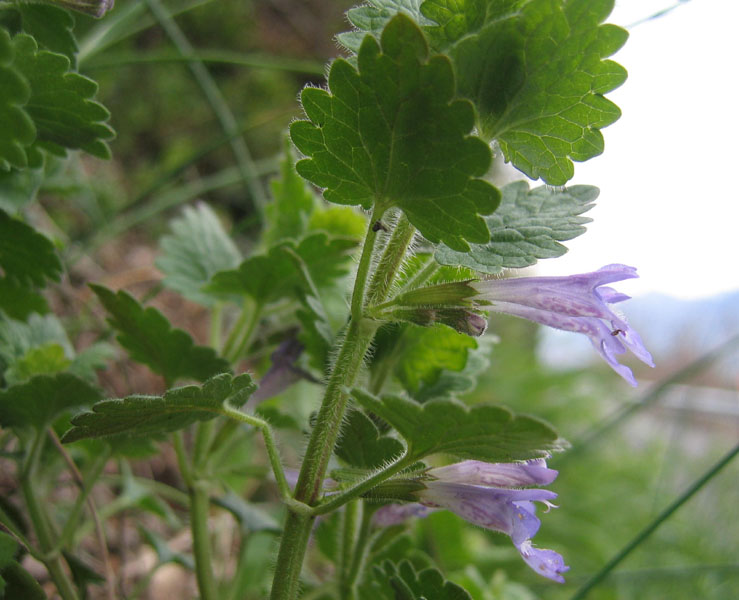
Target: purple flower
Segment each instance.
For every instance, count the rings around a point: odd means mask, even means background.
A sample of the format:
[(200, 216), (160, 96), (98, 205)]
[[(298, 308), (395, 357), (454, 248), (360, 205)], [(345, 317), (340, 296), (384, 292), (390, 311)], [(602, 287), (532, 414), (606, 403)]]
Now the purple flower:
[(608, 364), (633, 386), (638, 385), (631, 370), (617, 361), (617, 356), (629, 350), (645, 364), (654, 367), (653, 360), (639, 336), (628, 324), (624, 318), (613, 311), (608, 305), (630, 299), (605, 284), (637, 277), (635, 268), (613, 263), (593, 272), (563, 277), (539, 277), (477, 281), (467, 284), (479, 293), (471, 301), (491, 301), (490, 310), (525, 318), (554, 328), (585, 334)]
[(553, 506), (550, 501), (557, 497), (554, 492), (538, 488), (516, 489), (523, 486), (548, 485), (557, 477), (557, 471), (547, 468), (545, 459), (537, 459), (521, 463), (502, 463), (494, 464), (471, 460), (443, 467), (429, 469), (427, 473), (432, 479), (424, 483), (427, 488), (417, 492), (421, 505), (389, 505), (378, 510), (374, 517), (375, 523), (382, 525), (395, 524), (410, 516), (426, 516), (421, 507), (444, 508), (479, 526), (507, 534), (527, 564), (539, 574), (558, 582), (564, 582), (562, 574), (569, 569), (557, 551), (535, 548), (530, 541), (540, 528), (540, 520), (536, 517), (534, 502), (543, 502), (549, 509)]

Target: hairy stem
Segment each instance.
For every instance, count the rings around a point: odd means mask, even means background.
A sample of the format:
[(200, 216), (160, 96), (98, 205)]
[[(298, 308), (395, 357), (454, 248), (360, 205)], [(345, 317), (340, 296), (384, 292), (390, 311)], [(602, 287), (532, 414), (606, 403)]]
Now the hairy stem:
[[(378, 229), (376, 225), (386, 210), (382, 206), (375, 205), (368, 227), (357, 271), (351, 302), (351, 319), (328, 382), (322, 404), (306, 450), (294, 496), (295, 501), (302, 504), (314, 505), (319, 497), (328, 462), (336, 442), (348, 399), (346, 389), (351, 387), (355, 382), (367, 351), (376, 331), (378, 324), (363, 318), (364, 298)], [(275, 600), (291, 600), (297, 597), (300, 573), (314, 517), (290, 511), (287, 517), (278, 556), (271, 598)]]
[(209, 487), (208, 482), (196, 480), (190, 490), (190, 514), (197, 582), (201, 600), (217, 600), (218, 597), (213, 572), (208, 525), (209, 503), (209, 497), (208, 493)]
[(382, 302), (386, 297), (391, 285), (395, 278), (406, 254), (407, 249), (416, 231), (402, 212), (397, 221), (393, 233), (388, 242), (370, 283), (367, 298), (366, 305), (371, 306), (378, 302)]

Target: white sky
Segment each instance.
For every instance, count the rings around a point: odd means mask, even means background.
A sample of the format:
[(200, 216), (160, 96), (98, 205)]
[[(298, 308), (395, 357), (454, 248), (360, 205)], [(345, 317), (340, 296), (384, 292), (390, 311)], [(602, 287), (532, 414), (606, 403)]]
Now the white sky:
[[(704, 297), (739, 288), (739, 188), (730, 178), (735, 169), (739, 170), (739, 128), (737, 114), (739, 106), (739, 0), (691, 0), (665, 16), (631, 28), (629, 41), (614, 58), (629, 71), (629, 78), (622, 87), (607, 96), (624, 111), (620, 120), (604, 130), (605, 153), (585, 163), (576, 163), (573, 183), (594, 184), (602, 191), (595, 208), (586, 214), (594, 219), (585, 235), (566, 243), (571, 250), (561, 258), (538, 262), (536, 274), (561, 275), (589, 271), (614, 262), (637, 266), (641, 279), (620, 284), (618, 289), (635, 296), (655, 291), (686, 298)], [(676, 3), (672, 0), (619, 0), (609, 21), (624, 26)]]

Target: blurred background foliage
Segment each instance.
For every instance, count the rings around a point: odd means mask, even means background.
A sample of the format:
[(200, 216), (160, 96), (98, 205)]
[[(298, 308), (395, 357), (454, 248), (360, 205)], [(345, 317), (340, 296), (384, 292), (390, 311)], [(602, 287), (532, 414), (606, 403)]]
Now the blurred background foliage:
[[(31, 213), (35, 221), (58, 241), (68, 267), (68, 285), (54, 289), (52, 303), (77, 348), (88, 346), (102, 321), (83, 283), (92, 279), (113, 287), (126, 287), (155, 300), (173, 322), (205, 341), (208, 325), (205, 309), (161, 289), (154, 264), (159, 240), (180, 208), (197, 200), (205, 201), (232, 227), (242, 248), (250, 248), (261, 225), (268, 180), (277, 174), (286, 126), (299, 114), (298, 93), (307, 84), (322, 85), (325, 60), (339, 53), (332, 36), (348, 28), (342, 13), (354, 3), (349, 0), (180, 0), (163, 5), (157, 0), (118, 0), (115, 10), (99, 22), (76, 15), (80, 70), (100, 83), (98, 100), (110, 109), (117, 138), (111, 143), (114, 159), (106, 162), (80, 155), (47, 164), (47, 175)], [(409, 532), (420, 544), (409, 556), (400, 544), (397, 551), (421, 564), (432, 561), (479, 600), (570, 599), (584, 583), (737, 442), (739, 422), (735, 377), (706, 377), (706, 369), (685, 369), (700, 357), (687, 341), (667, 349), (657, 361), (670, 367), (654, 373), (636, 373), (642, 384), (634, 393), (606, 368), (555, 369), (541, 361), (538, 329), (530, 324), (496, 316), (489, 327), (501, 340), (490, 352), (490, 365), (467, 402), (496, 402), (549, 419), (574, 446), (551, 461), (561, 474), (552, 488), (559, 494), (559, 508), (543, 516), (536, 544), (559, 551), (572, 567), (562, 587), (537, 578), (521, 561), (508, 539), (470, 526), (445, 511), (410, 525)], [(586, 597), (601, 600), (633, 600), (651, 598), (728, 600), (739, 590), (739, 508), (736, 498), (739, 464), (732, 464), (666, 521)], [(135, 563), (140, 543), (155, 547), (157, 559), (139, 572), (138, 592), (161, 598), (152, 583), (156, 572), (172, 568), (182, 598), (193, 581), (182, 577), (190, 557), (178, 551), (182, 525), (174, 457), (166, 450), (105, 475), (111, 487), (101, 517), (121, 516), (109, 538), (122, 563)], [(276, 538), (274, 522), (268, 514), (252, 511), (237, 499), (246, 496), (256, 505), (275, 498), (271, 489), (254, 477), (264, 475), (266, 462), (255, 465), (250, 457), (258, 451), (253, 436), (245, 435), (218, 456), (219, 472), (235, 491), (229, 509), (244, 529), (255, 531), (240, 549), (237, 566), (249, 598), (264, 598)], [(101, 375), (110, 395), (161, 392), (161, 381), (139, 366), (120, 359)], [(277, 406), (304, 426), (317, 399), (316, 387), (303, 381), (264, 407)], [(183, 56), (202, 59), (231, 116), (229, 128), (216, 101), (207, 97)], [(287, 424), (280, 432), (287, 460), (296, 466), (302, 442), (300, 430)], [(215, 553), (221, 557), (233, 552), (227, 533), (234, 521), (215, 515), (212, 529), (227, 536)], [(164, 523), (144, 533), (134, 528), (131, 510), (153, 515)], [(319, 557), (307, 566), (317, 582), (331, 575)], [(737, 355), (736, 343), (722, 348), (723, 358)], [(5, 471), (0, 482), (6, 492), (13, 474)], [(171, 31), (181, 32), (178, 50)]]

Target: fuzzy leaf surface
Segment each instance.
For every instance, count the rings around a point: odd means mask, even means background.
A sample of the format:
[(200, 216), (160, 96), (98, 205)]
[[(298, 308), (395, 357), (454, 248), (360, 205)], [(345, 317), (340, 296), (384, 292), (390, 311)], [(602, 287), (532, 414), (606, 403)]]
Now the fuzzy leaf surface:
[(66, 373), (59, 373), (55, 375), (37, 375), (27, 382), (0, 391), (0, 426), (5, 427), (20, 427), (31, 426), (40, 431), (62, 413), (70, 409), (90, 406), (101, 398), (99, 390), (87, 382), (73, 375)]
[(207, 306), (212, 306), (216, 299), (201, 290), (216, 272), (235, 268), (241, 261), (241, 255), (234, 243), (222, 226), (217, 216), (207, 204), (201, 202), (196, 208), (186, 207), (181, 216), (170, 222), (171, 234), (164, 236), (159, 244), (164, 254), (156, 260), (156, 265), (165, 275), (163, 283), (192, 301)]
[(216, 273), (205, 291), (221, 294), (237, 294), (250, 296), (259, 304), (266, 304), (287, 296), (292, 296), (295, 289), (305, 289), (304, 280), (289, 252), (294, 252), (304, 263), (316, 285), (321, 288), (347, 273), (349, 253), (356, 247), (356, 240), (340, 238), (330, 239), (325, 233), (318, 233), (308, 236), (296, 245), (292, 242), (285, 242), (272, 247), (267, 254), (250, 257), (241, 263), (238, 268)]
[(243, 405), (256, 387), (249, 375), (245, 374), (234, 377), (226, 372), (208, 379), (202, 386), (188, 386), (170, 389), (162, 396), (131, 395), (121, 399), (104, 400), (95, 404), (90, 412), (81, 413), (72, 419), (72, 428), (64, 434), (62, 439), (65, 443), (87, 438), (122, 435), (135, 436), (148, 436), (175, 431), (196, 422), (210, 419), (222, 413), (224, 402), (236, 408)]
[(95, 81), (70, 70), (70, 59), (63, 55), (39, 49), (35, 40), (27, 34), (19, 34), (12, 40), (15, 53), (14, 65), (27, 81), (31, 89), (31, 95), (24, 108), (35, 124), (37, 136), (36, 145), (54, 154), (63, 156), (66, 149), (81, 149), (96, 157), (109, 159), (110, 151), (105, 141), (114, 137), (114, 131), (105, 123), (110, 115), (103, 105), (93, 100), (98, 88)]
[(482, 273), (498, 274), (507, 268), (521, 268), (533, 265), (540, 259), (558, 257), (567, 252), (567, 248), (559, 242), (572, 239), (585, 232), (584, 224), (592, 220), (579, 215), (591, 209), (599, 191), (593, 186), (577, 185), (559, 191), (541, 186), (530, 190), (527, 181), (516, 181), (502, 188), (503, 197), (500, 208), (492, 215), (485, 218), (490, 232), (490, 242), (481, 245), (473, 244), (469, 253), (460, 253), (442, 245), (436, 250), (435, 259), (443, 265), (465, 266)]
[(417, 571), (411, 562), (406, 560), (396, 564), (388, 560), (379, 565), (375, 565), (367, 582), (360, 587), (360, 600), (471, 600), (471, 596), (460, 586), (444, 578), (440, 571), (432, 567)]
[(356, 27), (356, 31), (342, 33), (337, 36), (340, 43), (354, 52), (358, 52), (366, 31), (373, 33), (378, 39), (383, 29), (392, 18), (399, 13), (406, 15), (419, 25), (433, 25), (432, 21), (427, 20), (422, 14), (420, 8), (424, 0), (370, 0), (365, 4), (348, 10), (346, 14), (348, 20)]
[(54, 246), (50, 240), (21, 221), (11, 217), (0, 209), (0, 267), (4, 273), (6, 278), (27, 286), (44, 286), (47, 279), (58, 281), (62, 271), (62, 265), (56, 254)]
[(524, 460), (545, 456), (550, 451), (560, 447), (557, 434), (549, 425), (533, 417), (513, 414), (508, 408), (488, 405), (479, 405), (468, 407), (458, 401), (450, 399), (435, 399), (422, 404), (410, 399), (388, 395), (380, 399), (360, 390), (353, 390), (353, 397), (366, 409), (379, 416), (396, 429), (409, 445), (411, 458), (417, 459), (440, 452), (460, 458), (492, 462), (509, 462), (515, 460)]
[(25, 110), (25, 106), (31, 97), (31, 87), (15, 63), (15, 51), (8, 32), (0, 27), (0, 171), (6, 171), (12, 166), (20, 168), (25, 168), (28, 164), (26, 148), (34, 142), (36, 135), (36, 129), (33, 121)]
[(163, 376), (169, 383), (181, 378), (190, 378), (202, 381), (214, 375), (230, 370), (229, 362), (218, 356), (212, 348), (195, 345), (190, 335), (183, 330), (173, 328), (161, 312), (152, 307), (144, 308), (129, 294), (124, 291), (114, 292), (102, 286), (91, 284), (90, 286), (109, 314), (108, 322), (118, 333), (117, 340), (129, 353), (132, 359), (147, 365), (155, 372)]
[(301, 95), (303, 107), (310, 121), (294, 121), (289, 131), (296, 146), (307, 158), (298, 162), (296, 168), (301, 175), (324, 190), (324, 197), (333, 203), (359, 205), (367, 209), (377, 203), (383, 210), (395, 205), (403, 210), (411, 223), (432, 242), (441, 241), (462, 252), (468, 248), (468, 241), (482, 243), (488, 240), (488, 232), (480, 215), (493, 213), (500, 199), (498, 189), (477, 177), (484, 175), (491, 161), (490, 149), (482, 140), (469, 135), (474, 124), (473, 106), (465, 100), (454, 100), (455, 86), (452, 65), (445, 56), (430, 56), (424, 36), (410, 18), (401, 14), (393, 18), (383, 30), (380, 43), (372, 36), (365, 37), (357, 57), (358, 69), (342, 58), (333, 62), (328, 76), (329, 90), (306, 88)]
[(336, 455), (350, 466), (365, 469), (377, 469), (397, 457), (403, 452), (404, 447), (397, 439), (387, 436), (381, 435), (374, 423), (359, 410), (352, 410), (345, 419), (342, 429), (342, 433), (335, 450)]

